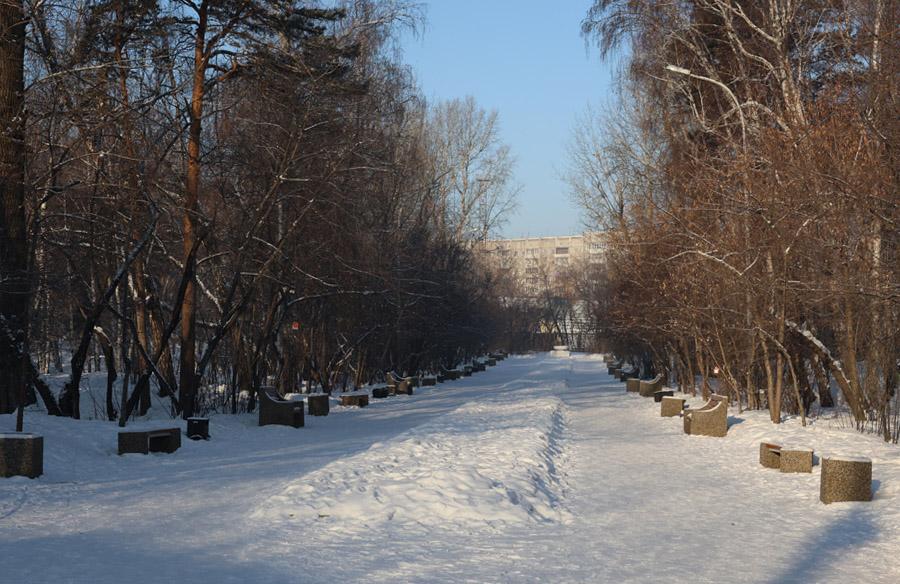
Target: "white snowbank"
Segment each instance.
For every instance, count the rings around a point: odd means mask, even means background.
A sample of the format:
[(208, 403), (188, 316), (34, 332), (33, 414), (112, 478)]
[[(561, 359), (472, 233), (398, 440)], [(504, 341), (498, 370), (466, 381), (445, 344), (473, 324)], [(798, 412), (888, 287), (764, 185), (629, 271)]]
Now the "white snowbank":
[(367, 450), (352, 456), (339, 459), (291, 484), (280, 494), (265, 501), (253, 515), (255, 519), (269, 523), (281, 521), (316, 522), (341, 531), (379, 529), (385, 523), (454, 528), (464, 524), (467, 529), (499, 529), (506, 525), (531, 521), (546, 522), (564, 522), (567, 516), (561, 502), (565, 485), (557, 470), (562, 455), (561, 436), (564, 425), (562, 402), (557, 397), (543, 397), (525, 401), (508, 399), (472, 402), (388, 442), (374, 444)]

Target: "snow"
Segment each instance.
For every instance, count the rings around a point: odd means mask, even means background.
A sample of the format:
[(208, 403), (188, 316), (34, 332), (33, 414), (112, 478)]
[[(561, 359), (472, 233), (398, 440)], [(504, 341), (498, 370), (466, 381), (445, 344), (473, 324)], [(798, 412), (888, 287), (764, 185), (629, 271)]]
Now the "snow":
[(389, 521), (394, 529), (402, 525), (405, 532), (417, 530), (426, 535), (435, 529), (502, 530), (509, 524), (531, 521), (560, 522), (566, 515), (560, 506), (562, 483), (556, 472), (559, 434), (563, 426), (560, 398), (539, 396), (527, 401), (504, 399), (468, 403), (387, 443), (376, 443), (363, 452), (341, 459), (290, 484), (283, 492), (264, 502), (251, 517), (270, 525), (288, 521), (290, 531), (305, 523), (302, 531), (359, 532), (384, 529)]
[[(305, 428), (257, 427), (255, 415), (211, 415), (211, 441), (188, 441), (174, 454), (116, 456), (116, 425), (105, 421), (53, 419), (33, 410), (26, 413), (26, 429), (44, 435), (45, 473), (40, 479), (0, 479), (0, 582), (196, 582), (200, 583), (463, 582), (855, 582), (900, 582), (900, 448), (821, 419), (804, 428), (795, 418), (773, 426), (765, 412), (732, 410), (727, 438), (684, 436), (679, 418), (659, 418), (659, 404), (626, 391), (596, 355), (512, 357), (469, 378), (419, 389), (415, 395), (380, 400), (363, 409), (335, 406), (328, 417), (307, 417)], [(819, 502), (819, 465), (812, 474), (784, 474), (758, 465), (758, 444), (765, 440), (873, 460), (874, 501), (825, 505)], [(0, 416), (0, 432), (14, 429), (15, 416)], [(128, 430), (159, 426), (160, 419), (130, 424)]]
[(27, 440), (32, 439), (39, 436), (38, 434), (30, 433), (0, 433), (0, 439), (7, 440), (17, 439), (20, 440)]

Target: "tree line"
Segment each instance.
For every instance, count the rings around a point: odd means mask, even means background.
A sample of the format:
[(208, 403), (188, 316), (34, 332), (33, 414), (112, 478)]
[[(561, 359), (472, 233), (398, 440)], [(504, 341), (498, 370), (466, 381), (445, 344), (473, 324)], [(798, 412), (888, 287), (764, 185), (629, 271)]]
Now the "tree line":
[(574, 193), (606, 236), (609, 247), (608, 263), (590, 300), (611, 348), (675, 376), (684, 390), (707, 392), (710, 376), (742, 407), (767, 408), (775, 424), (787, 413), (805, 418), (820, 407), (832, 407), (834, 393), (855, 426), (896, 442), (900, 437), (900, 206), (898, 145), (900, 141), (899, 3), (892, 0), (764, 0), (693, 0), (673, 3), (654, 0), (595, 0), (582, 24), (582, 32), (606, 56), (617, 56), (622, 63), (617, 102), (609, 111), (588, 112), (574, 135), (569, 180)]
[[(42, 0), (0, 0), (0, 414), (41, 399), (48, 412), (78, 418), (83, 374), (104, 367), (108, 385), (101, 415), (124, 425), (129, 416), (145, 414), (155, 402), (185, 417), (212, 410), (236, 412), (252, 409), (259, 386), (275, 382), (284, 392), (315, 386), (328, 392), (368, 382), (390, 368), (412, 373), (452, 365), (496, 342), (499, 328), (492, 277), (474, 262), (471, 241), (496, 229), (513, 203), (512, 157), (499, 139), (496, 113), (483, 110), (470, 98), (427, 104), (396, 50), (397, 35), (413, 32), (423, 21), (417, 5), (401, 0), (349, 0), (327, 4), (294, 0), (85, 0), (55, 3)], [(67, 382), (58, 395), (40, 378), (42, 373), (61, 370), (68, 364)]]

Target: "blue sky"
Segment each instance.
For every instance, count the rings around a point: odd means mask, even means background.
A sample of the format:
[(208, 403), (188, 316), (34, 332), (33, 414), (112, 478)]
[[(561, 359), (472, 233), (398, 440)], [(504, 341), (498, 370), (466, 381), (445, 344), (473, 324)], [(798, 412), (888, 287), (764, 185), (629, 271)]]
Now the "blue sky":
[(587, 49), (578, 27), (592, 0), (559, 0), (552, 2), (533, 0), (426, 0), (427, 25), (417, 38), (408, 37), (403, 40), (404, 59), (413, 69), (425, 95), (430, 101), (472, 95), (483, 108), (499, 110), (503, 141), (509, 144), (516, 158), (516, 180), (523, 186), (518, 209), (504, 228), (503, 235), (510, 237), (557, 235), (582, 232), (580, 209), (571, 203), (567, 187), (560, 177), (566, 166), (566, 147), (576, 120), (590, 103), (596, 105), (606, 102), (612, 89), (612, 64), (601, 62), (595, 49)]

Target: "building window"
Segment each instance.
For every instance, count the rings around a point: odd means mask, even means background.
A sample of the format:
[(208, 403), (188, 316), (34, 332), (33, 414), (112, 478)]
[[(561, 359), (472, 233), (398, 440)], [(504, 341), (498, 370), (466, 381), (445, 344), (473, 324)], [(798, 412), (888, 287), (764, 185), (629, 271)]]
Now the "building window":
[(569, 251), (569, 247), (556, 247), (555, 251), (556, 255), (568, 255)]

